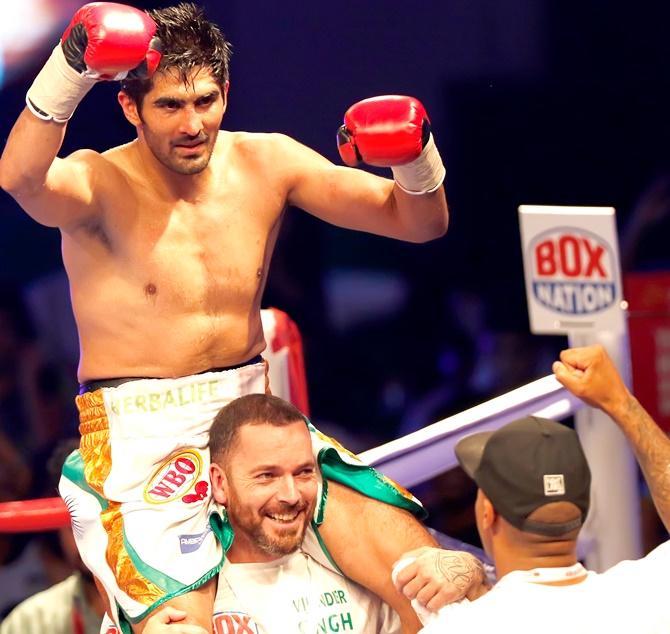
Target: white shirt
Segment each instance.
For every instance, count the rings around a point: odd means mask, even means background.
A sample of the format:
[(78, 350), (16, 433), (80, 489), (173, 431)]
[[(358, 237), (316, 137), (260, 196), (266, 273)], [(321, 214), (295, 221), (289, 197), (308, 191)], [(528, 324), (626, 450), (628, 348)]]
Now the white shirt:
[[(307, 530), (300, 550), (272, 562), (262, 563), (234, 564), (226, 560), (218, 576), (217, 592), (214, 605), (213, 634), (400, 634), (402, 630), (398, 615), (377, 596), (340, 574), (329, 559), (312, 527)], [(119, 632), (106, 615), (100, 633)]]
[(243, 631), (258, 634), (316, 634), (324, 632), (350, 632), (356, 634), (401, 633), (398, 615), (375, 595), (346, 578), (322, 565), (301, 550), (271, 562), (236, 564), (226, 561), (220, 573), (214, 613), (214, 634), (226, 634)]
[[(665, 542), (641, 560), (621, 562), (603, 573), (589, 572), (579, 564), (568, 568), (551, 568), (512, 572), (502, 577), (490, 592), (473, 602), (464, 601), (446, 606), (434, 618), (427, 621), (422, 632), (428, 634), (465, 632), (472, 634), (498, 632), (512, 632), (516, 634), (592, 634), (597, 631), (612, 634), (631, 634), (670, 633), (670, 597), (667, 580), (670, 563), (670, 542)], [(562, 586), (542, 585), (547, 582), (562, 579), (582, 580), (578, 583)]]

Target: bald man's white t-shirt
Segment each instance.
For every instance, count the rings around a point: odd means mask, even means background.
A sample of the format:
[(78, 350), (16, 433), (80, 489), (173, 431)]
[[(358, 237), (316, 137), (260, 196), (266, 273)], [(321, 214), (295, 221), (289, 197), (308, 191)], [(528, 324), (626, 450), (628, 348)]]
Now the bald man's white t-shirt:
[[(578, 564), (569, 568), (551, 568), (511, 572), (501, 578), (491, 591), (479, 599), (471, 602), (466, 601), (446, 606), (434, 617), (426, 620), (422, 633), (427, 634), (467, 632), (467, 634), (490, 634), (494, 632), (512, 632), (516, 634), (592, 634), (599, 631), (608, 634), (652, 634), (670, 633), (670, 597), (668, 578), (670, 571), (670, 542), (666, 542), (640, 560), (621, 562), (603, 573), (588, 571)], [(558, 582), (566, 580), (580, 581), (571, 585), (547, 585), (547, 582)]]

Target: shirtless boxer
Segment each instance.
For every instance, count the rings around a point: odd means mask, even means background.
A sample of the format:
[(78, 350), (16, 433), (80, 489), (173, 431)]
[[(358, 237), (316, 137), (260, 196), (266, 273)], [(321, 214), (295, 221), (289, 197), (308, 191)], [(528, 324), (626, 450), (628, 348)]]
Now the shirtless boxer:
[[(209, 499), (207, 434), (217, 409), (236, 396), (266, 389), (265, 365), (258, 356), (265, 347), (259, 310), (270, 259), (285, 208), (293, 204), (333, 224), (416, 242), (443, 236), (448, 222), (442, 167), (422, 105), (407, 97), (386, 97), (362, 102), (349, 109), (339, 139), (344, 161), (392, 166), (395, 181), (333, 164), (284, 135), (219, 132), (227, 100), (229, 46), (216, 26), (206, 21), (192, 4), (146, 13), (114, 3), (94, 3), (79, 10), (27, 95), (27, 106), (12, 130), (0, 162), (0, 183), (36, 221), (59, 229), (80, 341), (80, 410), (82, 438), (80, 451), (66, 466), (60, 491), (69, 505), (82, 556), (105, 588), (112, 613), (126, 631), (141, 631), (146, 614), (166, 601), (187, 609), (190, 621), (210, 628), (215, 575), (221, 563), (221, 549), (211, 535), (188, 557), (179, 552), (179, 536), (205, 530)], [(321, 532), (340, 569), (391, 603), (411, 629), (418, 625), (388, 579), (391, 565), (401, 552), (433, 541), (406, 510), (418, 511), (417, 504), (376, 474), (368, 471), (367, 495), (402, 505), (402, 510), (378, 503), (357, 513), (366, 498), (331, 482), (328, 510)], [(57, 157), (69, 118), (84, 95), (100, 79), (120, 78), (129, 73), (118, 96), (124, 115), (137, 130), (137, 140), (101, 153), (82, 149), (63, 159)], [(473, 560), (465, 559), (466, 575), (476, 584), (482, 572)], [(399, 534), (393, 539), (381, 539), (374, 528), (381, 521)], [(355, 533), (362, 537), (352, 545), (337, 537)], [(328, 479), (338, 479), (336, 466), (331, 465)]]

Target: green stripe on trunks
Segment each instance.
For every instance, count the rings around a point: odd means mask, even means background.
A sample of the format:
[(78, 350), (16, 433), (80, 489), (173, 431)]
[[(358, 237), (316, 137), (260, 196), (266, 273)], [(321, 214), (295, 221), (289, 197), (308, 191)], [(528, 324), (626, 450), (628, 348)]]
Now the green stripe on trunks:
[(100, 504), (102, 511), (106, 510), (108, 506), (108, 502), (93, 489), (89, 485), (85, 478), (84, 467), (85, 467), (83, 459), (79, 450), (74, 450), (67, 458), (62, 469), (62, 475), (68, 479), (81, 489), (94, 496)]
[[(318, 462), (324, 479), (330, 480), (346, 486), (355, 490), (366, 496), (409, 511), (420, 519), (425, 519), (428, 515), (426, 510), (419, 504), (405, 496), (392, 482), (373, 468), (365, 464), (355, 465), (344, 461), (340, 456), (337, 449), (327, 447), (320, 450), (318, 457)], [(320, 508), (317, 524), (322, 523), (323, 519), (324, 508)]]
[(140, 573), (146, 578), (166, 592), (165, 596), (155, 602), (137, 617), (130, 617), (122, 611), (123, 616), (130, 622), (136, 624), (144, 619), (161, 605), (177, 596), (187, 593), (205, 584), (210, 579), (218, 574), (223, 563), (225, 554), (232, 543), (233, 536), (231, 527), (216, 513), (211, 513), (209, 523), (213, 533), (222, 545), (224, 551), (218, 564), (193, 583), (186, 586), (150, 566), (141, 560), (134, 549), (126, 540), (124, 534), (124, 544), (132, 562)]

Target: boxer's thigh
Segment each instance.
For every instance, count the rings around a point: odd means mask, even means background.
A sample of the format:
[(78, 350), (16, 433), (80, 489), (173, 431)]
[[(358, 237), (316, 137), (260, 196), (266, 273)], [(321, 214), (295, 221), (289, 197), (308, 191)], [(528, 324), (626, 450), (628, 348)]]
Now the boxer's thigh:
[(437, 546), (436, 542), (423, 525), (408, 511), (367, 497), (345, 486), (328, 481), (328, 502), (325, 509), (324, 521), (319, 530), (329, 552), (338, 566), (345, 575), (375, 593), (397, 611), (400, 616), (406, 631), (418, 631), (420, 624), (408, 600), (395, 589), (391, 579), (392, 566), (405, 552), (424, 546)]

